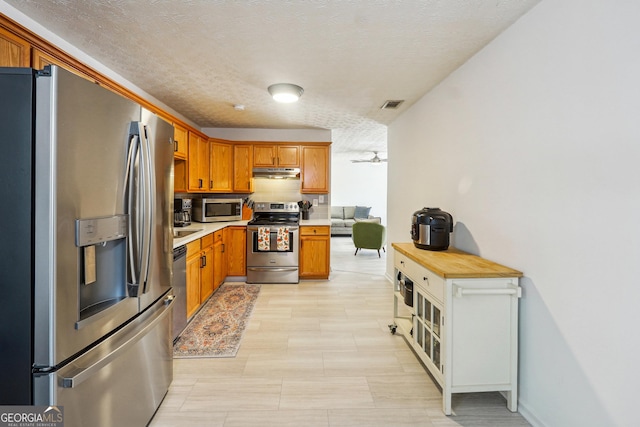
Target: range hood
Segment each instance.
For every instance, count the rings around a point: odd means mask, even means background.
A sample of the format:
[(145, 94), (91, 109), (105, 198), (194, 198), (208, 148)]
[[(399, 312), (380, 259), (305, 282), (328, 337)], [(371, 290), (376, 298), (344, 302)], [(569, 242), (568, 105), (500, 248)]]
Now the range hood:
[(300, 179), (300, 168), (253, 168), (253, 177), (256, 178), (283, 179)]

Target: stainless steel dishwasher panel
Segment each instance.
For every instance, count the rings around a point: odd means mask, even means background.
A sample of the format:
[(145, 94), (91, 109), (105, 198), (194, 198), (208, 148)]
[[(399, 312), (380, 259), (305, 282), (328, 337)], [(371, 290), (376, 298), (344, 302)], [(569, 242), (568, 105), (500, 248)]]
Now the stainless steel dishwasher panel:
[(187, 325), (186, 290), (186, 256), (187, 252), (186, 245), (182, 245), (173, 250), (173, 292), (175, 297), (174, 302), (172, 336), (174, 341), (177, 339)]

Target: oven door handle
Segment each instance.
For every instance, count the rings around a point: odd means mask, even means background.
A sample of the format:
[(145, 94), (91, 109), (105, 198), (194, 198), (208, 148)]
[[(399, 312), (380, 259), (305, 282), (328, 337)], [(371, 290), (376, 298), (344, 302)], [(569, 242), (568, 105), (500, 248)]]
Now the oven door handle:
[(251, 271), (272, 272), (282, 272), (293, 271), (297, 271), (298, 269), (299, 268), (295, 267), (275, 268), (263, 267), (247, 267), (247, 269)]
[[(299, 227), (297, 226), (282, 226), (288, 228), (290, 232), (297, 231), (298, 231)], [(267, 225), (263, 227), (272, 228), (274, 229), (269, 231), (273, 232), (276, 232), (279, 227), (280, 226), (269, 225)], [(263, 226), (249, 226), (247, 228), (248, 231), (258, 231), (258, 228)]]

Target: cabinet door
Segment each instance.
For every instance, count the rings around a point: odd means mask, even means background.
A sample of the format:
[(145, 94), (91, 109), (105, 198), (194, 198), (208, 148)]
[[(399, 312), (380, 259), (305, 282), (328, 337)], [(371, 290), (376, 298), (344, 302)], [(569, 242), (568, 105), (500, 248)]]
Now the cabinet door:
[(271, 145), (254, 145), (253, 150), (253, 165), (256, 167), (271, 167), (276, 165), (276, 155), (275, 146)]
[(188, 151), (188, 133), (187, 129), (177, 123), (173, 123), (174, 129), (174, 158), (186, 159)]
[(187, 259), (186, 268), (186, 301), (187, 318), (189, 318), (196, 312), (200, 305), (200, 283), (201, 259), (199, 251), (196, 255)]
[(225, 252), (227, 256), (228, 276), (246, 276), (246, 227), (227, 227), (225, 230)]
[(253, 192), (252, 166), (253, 148), (251, 145), (234, 145), (233, 150), (233, 191), (238, 192)]
[(213, 277), (214, 289), (217, 289), (224, 281), (226, 277), (225, 271), (226, 269), (224, 263), (224, 245), (223, 241), (219, 241), (214, 244), (213, 248), (214, 266), (214, 275)]
[(282, 145), (278, 145), (277, 148), (276, 162), (277, 166), (282, 167), (300, 167), (300, 146)]
[(329, 178), (328, 174), (329, 162), (329, 147), (323, 146), (302, 146), (301, 183), (301, 193), (328, 193), (329, 189)]
[(30, 52), (31, 46), (27, 41), (0, 27), (0, 66), (5, 67), (29, 67), (31, 64)]
[(201, 138), (195, 133), (189, 132), (188, 137), (188, 190), (200, 192), (208, 191), (209, 185), (209, 150), (208, 141)]
[(330, 242), (329, 227), (300, 227), (301, 232), (300, 241), (299, 268), (299, 274), (301, 278), (312, 279), (324, 279), (328, 278), (330, 269)]
[(217, 192), (232, 192), (232, 169), (233, 163), (232, 158), (233, 154), (231, 145), (210, 140), (210, 183), (209, 190)]
[(426, 356), (427, 361), (426, 366), (435, 377), (441, 382), (444, 369), (443, 361), (441, 355), (443, 331), (443, 316), (442, 307), (438, 304), (426, 293), (414, 285), (414, 303), (416, 312), (414, 319), (414, 343)]
[(203, 262), (201, 272), (201, 282), (200, 287), (201, 291), (200, 300), (201, 304), (205, 302), (214, 291), (214, 271), (215, 265), (214, 254), (214, 250), (212, 246), (205, 247), (202, 252)]

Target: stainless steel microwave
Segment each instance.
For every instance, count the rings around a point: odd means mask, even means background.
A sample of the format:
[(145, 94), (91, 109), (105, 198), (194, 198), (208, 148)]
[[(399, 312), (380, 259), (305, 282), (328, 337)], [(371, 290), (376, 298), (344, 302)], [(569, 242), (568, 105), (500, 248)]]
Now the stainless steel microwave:
[(217, 222), (241, 220), (242, 218), (242, 205), (243, 201), (241, 198), (235, 199), (220, 199), (203, 198), (201, 199), (193, 199), (192, 220), (199, 222)]

